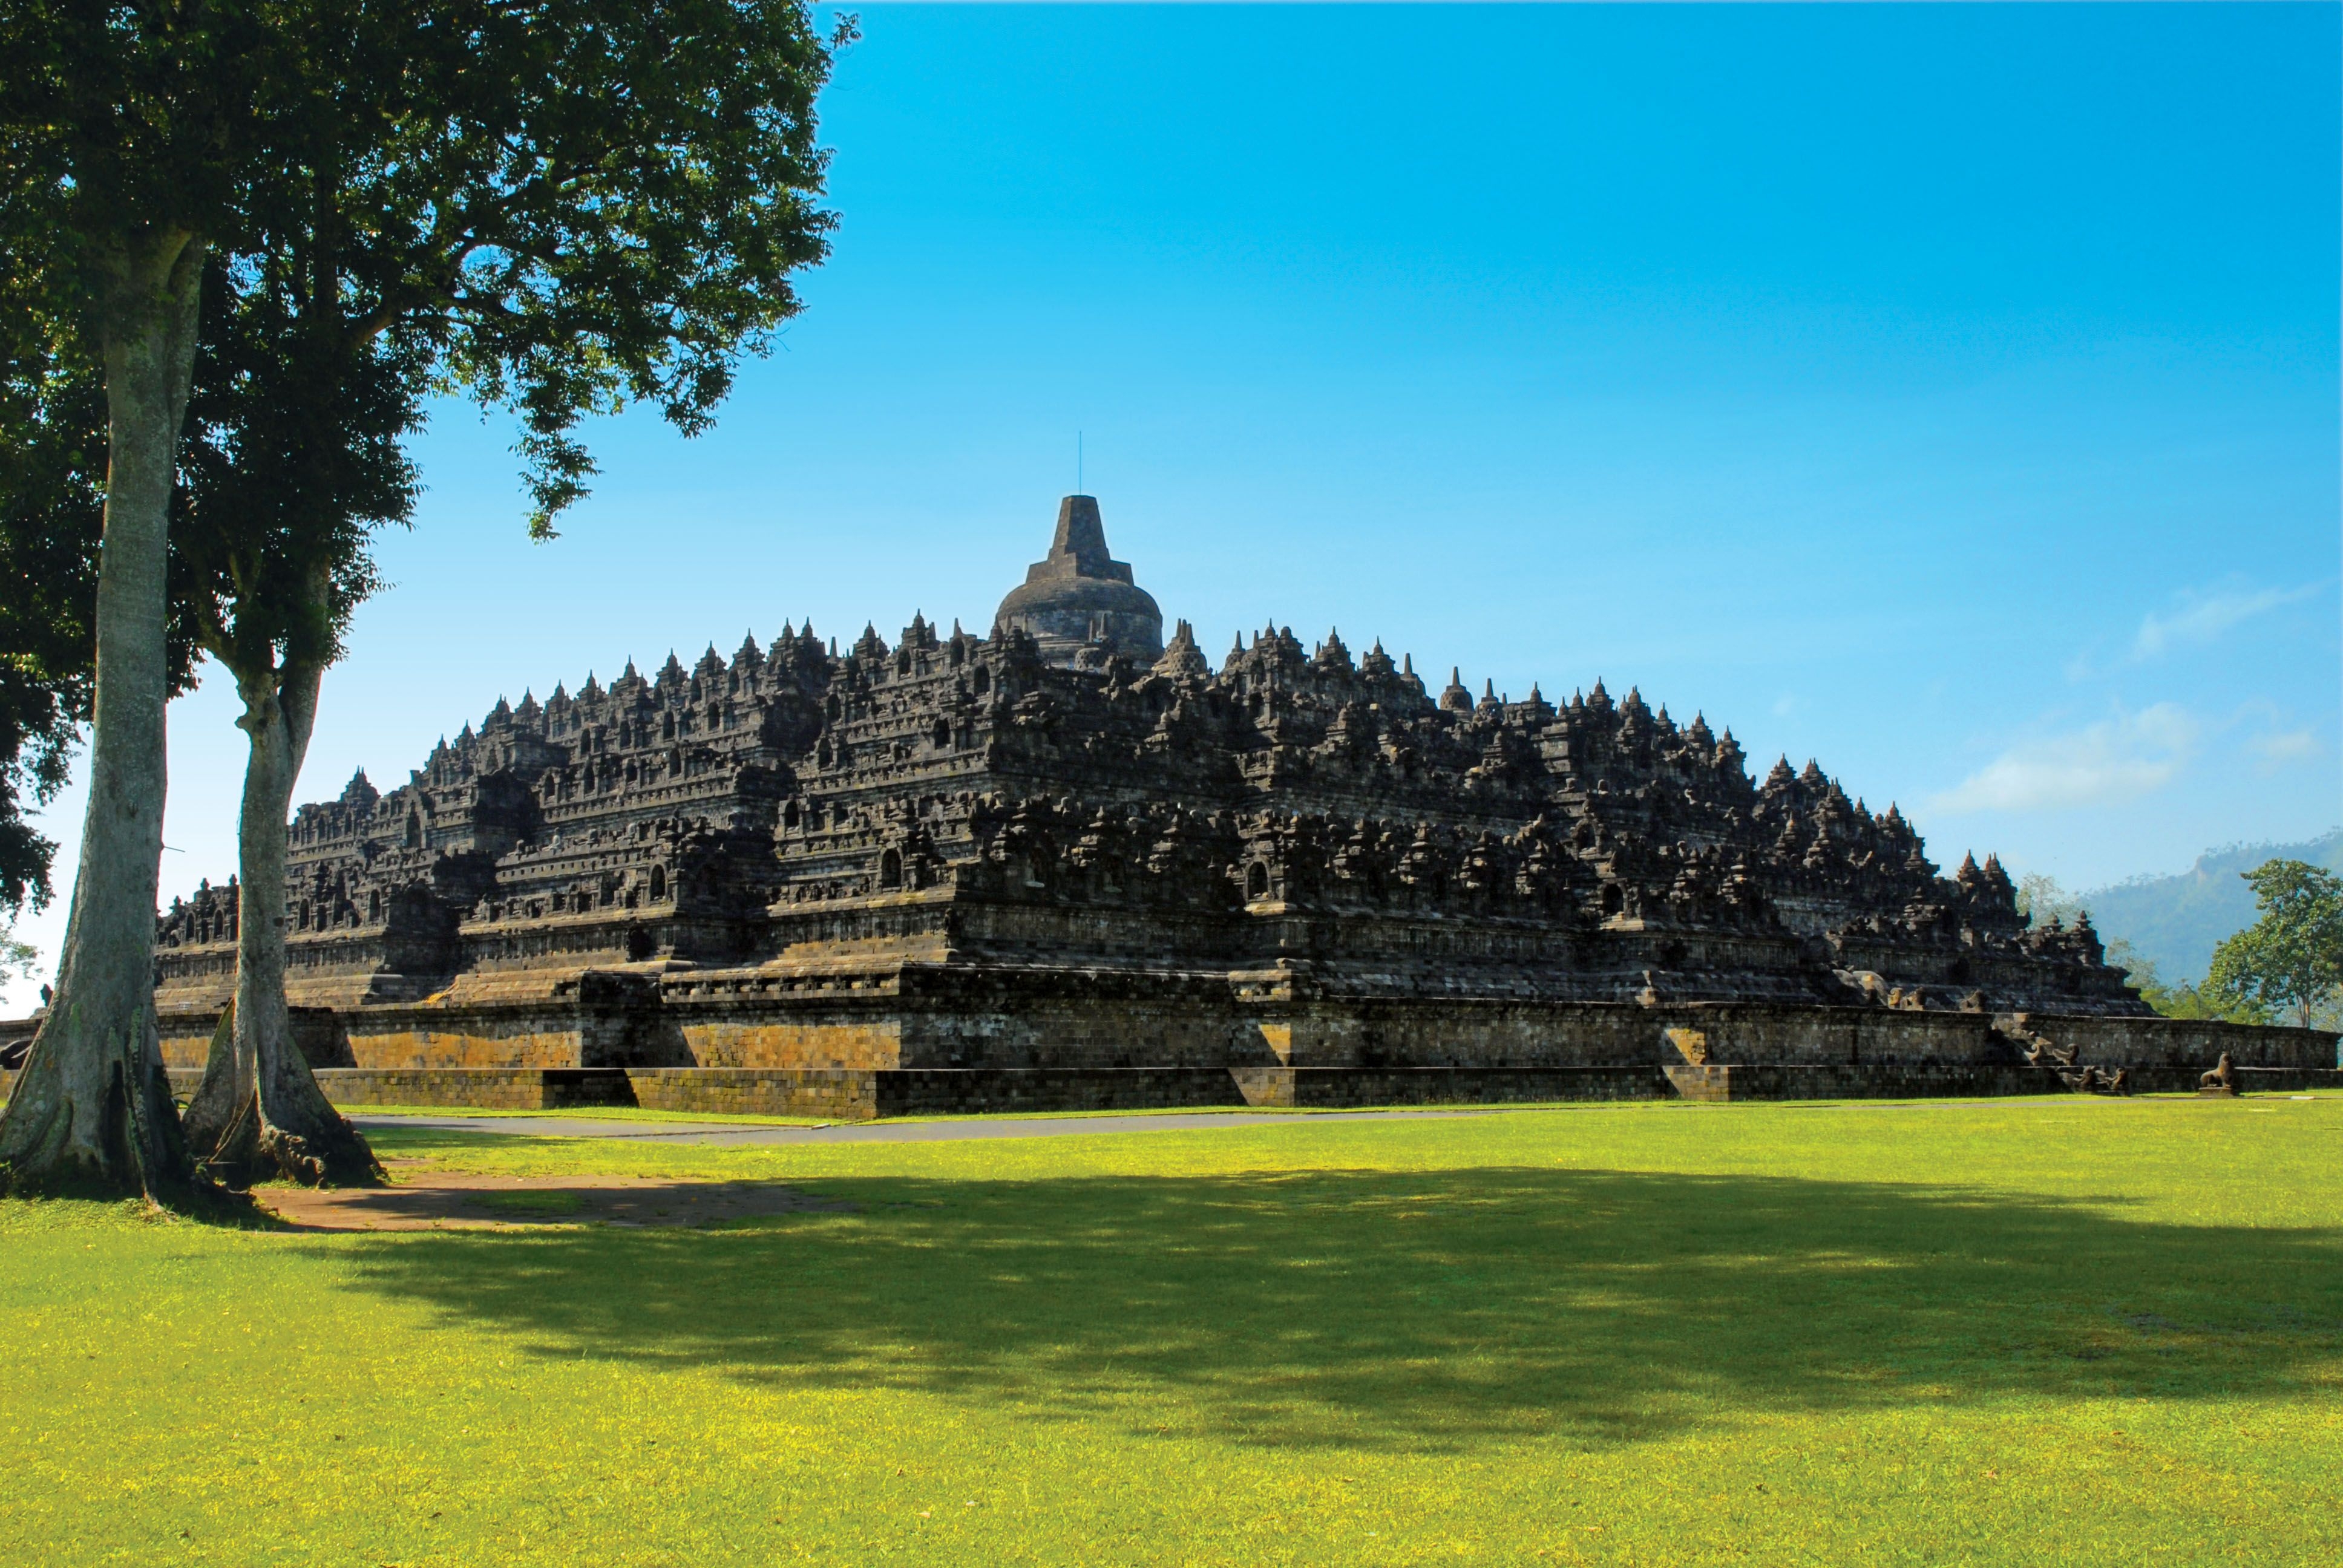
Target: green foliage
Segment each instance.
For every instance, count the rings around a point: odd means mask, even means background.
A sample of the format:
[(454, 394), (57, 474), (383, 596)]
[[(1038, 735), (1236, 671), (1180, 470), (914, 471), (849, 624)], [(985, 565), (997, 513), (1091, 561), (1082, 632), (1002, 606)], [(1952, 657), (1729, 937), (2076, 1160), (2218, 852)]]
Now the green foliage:
[(2062, 887), (2054, 878), (2045, 873), (2029, 873), (2021, 878), (2016, 895), (2016, 911), (2033, 926), (2046, 926), (2054, 920), (2070, 925), (2086, 910), (2079, 900)]
[(10, 7), (0, 31), (0, 228), (13, 260), (0, 299), (7, 360), (0, 397), (0, 908), (46, 899), (53, 847), (22, 820), (57, 789), (89, 696), (89, 651), (106, 447), (106, 402), (88, 314), (105, 285), (96, 253), (128, 231), (176, 226), (201, 233), (215, 251), (176, 526), (178, 581), (199, 628), (215, 651), (287, 659), (297, 643), (329, 661), (350, 608), (375, 585), (364, 546), (371, 528), (407, 518), (416, 482), (397, 447), (432, 379), (519, 411), (538, 531), (582, 494), (592, 464), (571, 434), (579, 417), (648, 398), (687, 432), (703, 427), (729, 385), (732, 363), (799, 308), (789, 274), (822, 259), (832, 218), (815, 206), (827, 163), (815, 143), (814, 98), (852, 21), (819, 35), (805, 6), (784, 0), (579, 0), (201, 5), (102, 11), (56, 2)]
[(573, 432), (582, 417), (647, 400), (686, 434), (703, 428), (729, 388), (738, 356), (767, 348), (772, 330), (799, 308), (789, 275), (824, 258), (833, 217), (816, 207), (828, 157), (815, 144), (814, 102), (836, 50), (854, 35), (850, 17), (821, 35), (799, 0), (405, 0), (389, 5), (316, 5), (278, 40), (291, 64), (260, 106), (277, 156), (245, 196), (236, 254), (257, 243), (299, 294), (305, 327), (346, 344), (387, 335), (431, 365), (443, 384), (517, 413), (537, 533), (581, 496), (594, 465)]
[(281, 42), (310, 6), (246, 0), (132, 0), (106, 6), (82, 0), (14, 0), (0, 11), (0, 244), (53, 311), (105, 309), (101, 297), (117, 281), (122, 254), (174, 232), (206, 235), (233, 206), (265, 144), (266, 125), (254, 112), (260, 87), (283, 73)]
[[(107, 444), (102, 350), (143, 257), (194, 237), (212, 252), (203, 359), (193, 405), (198, 438), (177, 510), (187, 557), (175, 569), (193, 616), (175, 628), (177, 680), (199, 626), (214, 643), (331, 645), (350, 605), (374, 584), (361, 544), (369, 528), (405, 518), (414, 481), (390, 444), (411, 425), (429, 380), (517, 412), (537, 532), (581, 495), (593, 466), (573, 431), (585, 416), (648, 399), (687, 433), (706, 426), (736, 364), (799, 307), (789, 276), (823, 258), (833, 218), (817, 206), (828, 157), (815, 144), (814, 101), (852, 19), (820, 33), (797, 0), (166, 0), (113, 7), (26, 0), (0, 13), (0, 910), (45, 900), (54, 847), (24, 820), (58, 789), (88, 703), (97, 538)], [(322, 568), (332, 591), (307, 592)]]
[(2270, 1021), (2267, 1010), (2255, 1002), (2210, 997), (2200, 988), (2187, 983), (2167, 984), (2160, 977), (2157, 965), (2120, 938), (2107, 948), (2107, 962), (2127, 971), (2129, 980), (2150, 1008), (2162, 1016), (2184, 1020), (2216, 1020), (2260, 1025)]
[[(573, 431), (586, 416), (646, 398), (687, 434), (707, 423), (738, 361), (798, 308), (789, 274), (827, 254), (812, 103), (851, 19), (820, 35), (803, 0), (25, 0), (0, 12), (0, 238), (13, 277), (0, 298), (0, 344), (47, 347), (62, 377), (105, 367), (107, 496), (98, 588), (92, 803), (57, 1013), (29, 1068), (45, 1085), (0, 1117), (12, 1170), (70, 1163), (118, 1188), (183, 1162), (175, 1116), (154, 1074), (139, 1074), (133, 1143), (105, 1136), (115, 1111), (80, 1101), (111, 1081), (90, 1059), (136, 1039), (146, 1000), (161, 831), (172, 533), (200, 601), (206, 646), (235, 669), (255, 740), (252, 807), (289, 788), (306, 746), (318, 681), (350, 607), (375, 585), (364, 544), (374, 526), (405, 518), (414, 480), (397, 447), (430, 376), (518, 413), (537, 534), (580, 494), (593, 466)], [(0, 776), (38, 796), (72, 720), (70, 671), (17, 671), (64, 693), (0, 736)], [(0, 406), (0, 451), (25, 452), (66, 491), (75, 474), (41, 431), (51, 398), (38, 390)], [(45, 894), (49, 846), (35, 836), (0, 844), (0, 892)], [(180, 444), (191, 402), (207, 439)]]
[[(272, 7), (233, 0), (138, 0), (111, 7), (67, 0), (23, 0), (0, 8), (0, 253), (8, 258), (0, 287), (0, 910), (46, 902), (55, 844), (29, 829), (24, 812), (54, 798), (95, 697), (93, 662), (99, 534), (109, 451), (106, 355), (152, 328), (158, 288), (182, 255), (201, 256), (202, 237), (233, 205), (255, 146), (254, 93), (274, 68)], [(166, 686), (184, 686), (192, 660), (189, 626), (152, 628), (166, 643)]]
[(287, 264), (287, 241), (263, 232), (207, 286), (202, 340), (172, 526), (182, 593), (196, 608), (204, 646), (240, 678), (326, 667), (338, 658), (348, 616), (378, 584), (368, 545), (377, 528), (407, 522), (420, 486), (401, 440), (419, 420), (428, 361), (412, 338), (390, 335), (352, 338), (330, 315), (322, 331), (303, 315), (305, 299)]
[[(72, 746), (89, 710), (92, 635), (106, 444), (103, 389), (96, 374), (42, 316), (0, 303), (0, 328), (12, 334), (0, 371), (0, 910), (45, 905), (55, 843), (34, 829), (25, 814), (50, 802), (66, 780)], [(20, 286), (11, 276), (0, 279), (0, 295)]]
[[(392, 445), (415, 421), (429, 378), (518, 411), (538, 531), (582, 493), (593, 465), (571, 432), (582, 417), (647, 398), (687, 433), (702, 428), (729, 387), (734, 362), (799, 307), (789, 275), (822, 259), (833, 218), (815, 206), (828, 157), (815, 144), (814, 100), (852, 20), (821, 35), (792, 0), (395, 0), (394, 4), (157, 5), (109, 13), (55, 1), (11, 7), (0, 29), (0, 226), (13, 260), (0, 299), (9, 359), (0, 395), (0, 566), (11, 588), (0, 628), (0, 901), (45, 896), (48, 845), (10, 829), (19, 797), (48, 798), (87, 699), (89, 620), (106, 451), (105, 397), (85, 316), (104, 286), (92, 256), (109, 235), (176, 225), (202, 234), (214, 250), (180, 532), (195, 518), (190, 582), (198, 601), (245, 601), (246, 619), (215, 609), (215, 634), (282, 645), (323, 609), (326, 636), (373, 582), (362, 561), (365, 532), (407, 514), (415, 479)], [(320, 563), (337, 587), (321, 608), (305, 591)]]
[(2208, 993), (2206, 988), (2185, 984), (2151, 990), (2143, 987), (2142, 996), (2160, 1015), (2181, 1020), (2213, 1020), (2260, 1026), (2274, 1021), (2268, 1010), (2254, 1002)]
[(2252, 1005), (2274, 1013), (2292, 1009), (2302, 1025), (2309, 1026), (2319, 1008), (2333, 1003), (2343, 988), (2343, 877), (2299, 860), (2273, 859), (2242, 875), (2254, 890), (2260, 915), (2254, 925), (2223, 941), (2215, 950), (2204, 991), (2219, 1001)]
[(13, 1388), (14, 1483), (0, 1503), (0, 1541), (21, 1561), (729, 1563), (2077, 1563), (2321, 1562), (2343, 1555), (2343, 1444), (2332, 1398), (2343, 1346), (2343, 1196), (2328, 1179), (2343, 1101), (2194, 1101), (1657, 1107), (1033, 1140), (760, 1150), (383, 1133), (385, 1153), (427, 1163), (785, 1181), (854, 1207), (702, 1231), (536, 1225), (523, 1231), (278, 1236), (147, 1221), (98, 1206), (0, 1204), (0, 1302), (18, 1359), (53, 1371)]
[(13, 928), (5, 923), (0, 923), (0, 982), (33, 979), (39, 971), (41, 955), (38, 948), (16, 939)]

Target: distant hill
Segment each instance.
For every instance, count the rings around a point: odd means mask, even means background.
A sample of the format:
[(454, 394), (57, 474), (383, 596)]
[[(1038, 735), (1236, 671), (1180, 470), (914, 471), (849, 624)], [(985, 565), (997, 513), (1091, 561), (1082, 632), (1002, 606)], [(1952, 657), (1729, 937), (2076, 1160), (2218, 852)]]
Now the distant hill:
[(2343, 828), (2311, 841), (2291, 844), (2234, 845), (2205, 852), (2189, 870), (2172, 876), (2138, 878), (2077, 895), (2102, 935), (2111, 941), (2120, 937), (2155, 963), (2165, 984), (2200, 983), (2205, 977), (2213, 950), (2221, 940), (2252, 923), (2257, 912), (2253, 892), (2239, 874), (2272, 859), (2297, 859), (2343, 873)]

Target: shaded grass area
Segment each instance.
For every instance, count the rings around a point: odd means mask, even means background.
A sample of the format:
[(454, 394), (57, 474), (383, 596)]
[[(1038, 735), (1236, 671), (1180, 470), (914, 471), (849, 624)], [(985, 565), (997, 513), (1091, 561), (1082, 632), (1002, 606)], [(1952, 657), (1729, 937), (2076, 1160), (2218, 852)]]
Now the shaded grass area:
[(0, 1437), (22, 1460), (0, 1507), (0, 1558), (50, 1562), (1010, 1563), (2321, 1562), (2343, 1554), (2343, 1202), (2332, 1185), (2343, 1101), (1647, 1108), (1399, 1123), (1325, 1122), (995, 1142), (732, 1149), (396, 1131), (397, 1152), (439, 1167), (786, 1180), (855, 1207), (705, 1231), (557, 1230), (339, 1237), (233, 1233), (75, 1204), (0, 1206), (13, 1357)]
[(1462, 1449), (1492, 1435), (1539, 1434), (1588, 1446), (1648, 1441), (1695, 1425), (1720, 1404), (1752, 1412), (1839, 1410), (2019, 1392), (2186, 1396), (2286, 1389), (2343, 1336), (2343, 1302), (2318, 1299), (2343, 1261), (2330, 1239), (2280, 1231), (2217, 1232), (2099, 1218), (2056, 1202), (2018, 1203), (1803, 1181), (1496, 1169), (1423, 1180), (1369, 1172), (1083, 1181), (1075, 1191), (1014, 1181), (978, 1190), (897, 1178), (825, 1182), (823, 1191), (885, 1216), (845, 1225), (789, 1218), (725, 1240), (674, 1231), (557, 1233), (514, 1243), (455, 1237), (372, 1252), (362, 1273), (376, 1290), (515, 1328), (538, 1345), (659, 1366), (719, 1366), (744, 1379), (844, 1388), (889, 1385), (1002, 1399), (1087, 1417), (1144, 1388), (1180, 1399), (1200, 1434), (1260, 1448)]

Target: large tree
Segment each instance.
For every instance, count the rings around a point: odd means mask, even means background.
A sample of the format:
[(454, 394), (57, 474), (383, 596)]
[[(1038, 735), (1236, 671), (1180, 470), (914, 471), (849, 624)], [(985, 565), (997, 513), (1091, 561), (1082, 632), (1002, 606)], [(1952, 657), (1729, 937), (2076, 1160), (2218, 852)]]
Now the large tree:
[[(79, 351), (75, 332), (42, 307), (35, 278), (0, 271), (0, 326), (10, 337), (0, 347), (0, 979), (29, 978), (37, 971), (38, 951), (11, 938), (7, 920), (21, 910), (44, 909), (53, 895), (51, 874), (56, 845), (35, 828), (28, 813), (52, 800), (66, 781), (72, 751), (90, 717), (96, 607), (104, 512), (107, 425), (104, 377)], [(166, 653), (174, 694), (189, 683), (193, 664), (192, 621), (178, 612)]]
[(2221, 1003), (2274, 1011), (2293, 1009), (2301, 1026), (2309, 1028), (2318, 1009), (2343, 992), (2343, 878), (2303, 861), (2276, 859), (2240, 875), (2254, 887), (2260, 915), (2254, 925), (2223, 940), (2215, 950), (2204, 990)]
[[(799, 308), (789, 275), (821, 259), (832, 218), (817, 206), (827, 158), (815, 143), (814, 99), (852, 22), (821, 34), (797, 0), (407, 0), (407, 4), (291, 4), (242, 12), (261, 30), (244, 116), (223, 139), (253, 149), (200, 230), (238, 307), (266, 297), (284, 339), (252, 360), (256, 374), (324, 377), (347, 393), (381, 366), (428, 367), (444, 383), (519, 414), (534, 533), (546, 535), (593, 471), (575, 427), (583, 417), (646, 399), (687, 434), (703, 427), (728, 390), (735, 365)], [(315, 481), (331, 419), (317, 421), (269, 465), (307, 497), (277, 505), (277, 531), (265, 551), (232, 547), (222, 557), (272, 563), (250, 593), (237, 587), (208, 640), (238, 677), (254, 750), (246, 806), (238, 1021), (224, 1034), (223, 1104), (256, 1108), (246, 1126), (295, 1131), (322, 1100), (282, 1033), (282, 876), (250, 873), (261, 862), (281, 865), (283, 810), (315, 711), (316, 682), (357, 570), (347, 510)], [(65, 987), (34, 1060), (65, 1092), (19, 1093), (0, 1126), (0, 1156), (24, 1175), (62, 1163), (93, 1105), (67, 1065), (103, 1058), (54, 1018), (86, 1014), (69, 940)], [(146, 997), (155, 877), (145, 856), (134, 1000), (124, 985), (112, 1011), (153, 1031)], [(119, 1160), (102, 1139), (78, 1166), (123, 1177), (169, 1155)], [(196, 1121), (206, 1138), (243, 1136), (206, 1085)], [(109, 869), (85, 844), (76, 910)], [(282, 1147), (309, 1151), (283, 1164), (315, 1174), (314, 1141), (300, 1133)], [(151, 732), (153, 799), (160, 809), (160, 705)], [(100, 659), (98, 749), (106, 749), (106, 668)]]
[[(103, 375), (83, 354), (73, 327), (43, 308), (36, 279), (0, 268), (0, 916), (45, 907), (52, 896), (51, 874), (56, 845), (34, 828), (27, 812), (49, 802), (67, 780), (72, 750), (88, 720), (94, 678), (94, 629), (106, 496), (107, 413)], [(186, 601), (175, 592), (166, 655), (169, 689), (174, 696), (191, 683), (196, 650)]]
[[(183, 1176), (186, 1164), (155, 1035), (151, 968), (164, 788), (164, 719), (171, 676), (166, 629), (167, 509), (193, 360), (199, 286), (211, 241), (251, 152), (250, 90), (272, 67), (256, 7), (227, 0), (16, 0), (0, 11), (0, 244), (12, 272), (0, 341), (54, 344), (63, 375), (85, 366), (103, 377), (106, 420), (102, 544), (91, 630), (89, 793), (55, 999), (0, 1124), (0, 1171), (9, 1180), (135, 1189)], [(33, 750), (35, 795), (44, 743)], [(22, 449), (21, 430), (1, 444)]]

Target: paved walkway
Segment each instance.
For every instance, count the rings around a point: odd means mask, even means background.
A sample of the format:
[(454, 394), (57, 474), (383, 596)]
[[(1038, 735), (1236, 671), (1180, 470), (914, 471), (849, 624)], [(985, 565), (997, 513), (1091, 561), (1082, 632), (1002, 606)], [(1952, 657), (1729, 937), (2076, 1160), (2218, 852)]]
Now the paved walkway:
[(547, 1137), (611, 1139), (669, 1144), (819, 1144), (1010, 1139), (1183, 1130), (1223, 1130), (1304, 1121), (1399, 1120), (1491, 1114), (1485, 1111), (1416, 1111), (1411, 1110), (1302, 1114), (1268, 1112), (1189, 1113), (1046, 1118), (997, 1117), (844, 1123), (806, 1127), (691, 1122), (654, 1122), (571, 1117), (366, 1115), (362, 1111), (347, 1114), (361, 1130), (422, 1128)]

